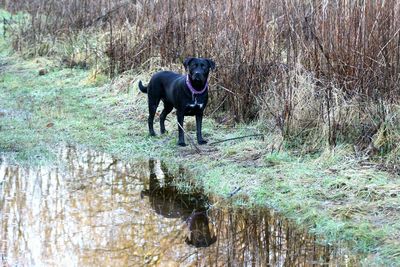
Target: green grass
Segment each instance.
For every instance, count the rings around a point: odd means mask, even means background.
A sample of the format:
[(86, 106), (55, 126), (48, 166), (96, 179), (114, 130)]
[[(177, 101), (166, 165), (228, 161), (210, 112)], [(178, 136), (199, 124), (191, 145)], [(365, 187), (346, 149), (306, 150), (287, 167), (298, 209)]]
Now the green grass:
[[(281, 139), (279, 135), (263, 130), (262, 125), (240, 125), (230, 128), (206, 118), (204, 125), (204, 134), (211, 142), (254, 133), (264, 133), (265, 139), (250, 138), (224, 142), (214, 146), (200, 147), (203, 153), (199, 154), (191, 147), (181, 148), (177, 146), (177, 129), (174, 115), (170, 114), (167, 126), (168, 134), (152, 138), (147, 135), (146, 96), (138, 92), (135, 82), (139, 79), (147, 81), (152, 73), (130, 73), (111, 83), (102, 76), (94, 80), (91, 70), (63, 69), (58, 62), (43, 58), (24, 60), (12, 53), (6, 40), (0, 39), (0, 152), (17, 164), (51, 164), (55, 157), (56, 148), (61, 144), (78, 144), (109, 153), (123, 159), (132, 160), (151, 157), (164, 159), (173, 166), (183, 165), (190, 171), (197, 185), (204, 187), (207, 192), (225, 197), (237, 187), (241, 188), (237, 197), (237, 204), (251, 206), (266, 206), (272, 208), (310, 230), (325, 242), (333, 244), (347, 243), (354, 251), (368, 254), (364, 265), (400, 265), (399, 241), (400, 231), (400, 181), (397, 175), (381, 171), (372, 165), (364, 166), (353, 155), (351, 148), (344, 146), (318, 154), (305, 155), (289, 150), (277, 150)], [(38, 75), (40, 69), (47, 69), (49, 73), (43, 76)], [(189, 133), (194, 137), (193, 125)], [(188, 119), (190, 125), (194, 124), (193, 119)]]

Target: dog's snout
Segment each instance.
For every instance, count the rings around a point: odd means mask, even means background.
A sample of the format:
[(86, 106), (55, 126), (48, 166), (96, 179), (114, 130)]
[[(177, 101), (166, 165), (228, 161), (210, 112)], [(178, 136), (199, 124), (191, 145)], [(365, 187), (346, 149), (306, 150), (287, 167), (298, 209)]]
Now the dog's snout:
[(198, 71), (193, 73), (193, 78), (196, 80), (201, 80), (203, 78), (203, 74), (200, 72)]

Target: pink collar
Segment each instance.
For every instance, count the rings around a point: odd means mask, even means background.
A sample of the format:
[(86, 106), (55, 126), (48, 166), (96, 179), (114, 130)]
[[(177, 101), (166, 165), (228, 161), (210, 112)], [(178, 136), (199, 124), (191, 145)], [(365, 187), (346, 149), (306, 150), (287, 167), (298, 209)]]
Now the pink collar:
[(208, 88), (208, 80), (206, 83), (203, 89), (199, 91), (196, 90), (192, 85), (189, 78), (189, 75), (187, 75), (186, 78), (186, 84), (190, 91), (191, 91), (192, 95), (201, 94), (205, 92)]

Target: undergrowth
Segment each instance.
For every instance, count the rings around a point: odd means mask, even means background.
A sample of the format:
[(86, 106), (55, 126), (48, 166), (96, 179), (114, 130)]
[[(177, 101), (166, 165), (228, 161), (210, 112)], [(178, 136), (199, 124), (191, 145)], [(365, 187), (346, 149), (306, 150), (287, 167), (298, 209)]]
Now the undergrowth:
[(399, 139), (399, 78), (399, 13), (400, 7), (398, 1), (368, 2), (341, 1), (307, 2), (297, 0), (260, 2), (256, 1), (197, 1), (191, 4), (177, 0), (159, 1), (154, 2), (117, 0), (107, 1), (38, 0), (30, 1), (1, 1), (2, 6), (12, 13), (4, 16), (4, 31), (11, 39), (13, 48), (25, 56), (49, 56), (58, 58), (60, 64), (69, 67), (90, 68), (92, 72), (91, 79), (115, 77), (127, 71), (146, 72), (153, 70), (154, 64), (183, 72), (181, 63), (186, 56), (212, 57), (218, 66), (210, 81), (212, 91), (208, 113), (218, 120), (227, 124), (258, 121), (271, 131), (281, 135), (285, 146), (308, 153), (320, 152), (328, 146), (332, 147), (345, 143), (351, 145), (355, 154), (361, 157), (380, 161), (386, 167), (397, 170), (400, 156), (398, 147)]
[[(148, 137), (146, 126), (146, 97), (137, 90), (137, 80), (147, 81), (153, 72), (166, 65), (169, 69), (182, 70), (179, 64), (163, 64), (168, 56), (150, 56), (141, 66), (109, 78), (108, 58), (101, 54), (102, 49), (90, 48), (96, 39), (102, 44), (110, 35), (94, 32), (89, 37), (80, 32), (73, 40), (57, 39), (44, 58), (25, 53), (15, 54), (10, 50), (9, 39), (1, 39), (0, 145), (1, 153), (18, 163), (41, 164), (54, 158), (53, 149), (61, 144), (82, 144), (130, 160), (147, 157), (167, 159), (174, 164), (181, 164), (190, 169), (197, 182), (209, 192), (225, 197), (239, 187), (237, 198), (241, 205), (258, 205), (269, 206), (308, 228), (327, 243), (350, 243), (354, 251), (368, 254), (364, 264), (400, 265), (398, 249), (400, 196), (397, 163), (399, 159), (399, 105), (394, 101), (362, 102), (357, 96), (349, 97), (338, 84), (331, 83), (329, 102), (312, 74), (297, 63), (280, 75), (291, 75), (282, 92), (274, 90), (274, 86), (281, 86), (279, 82), (271, 84), (257, 95), (258, 119), (246, 124), (236, 122), (228, 108), (214, 113), (214, 119), (207, 118), (204, 124), (204, 136), (211, 142), (252, 134), (263, 134), (263, 138), (255, 137), (223, 142), (212, 146), (201, 147), (201, 155), (191, 147), (180, 149), (176, 147), (176, 127), (172, 113), (167, 124), (168, 134), (154, 138)], [(212, 81), (214, 100), (218, 102), (224, 87), (217, 72)], [(290, 87), (290, 108), (280, 94)], [(193, 135), (193, 119), (187, 119), (187, 131)], [(319, 113), (321, 105), (326, 112), (326, 103), (336, 103), (329, 107), (329, 112)], [(245, 104), (234, 97), (238, 105), (251, 107), (252, 103)], [(99, 53), (97, 61), (92, 52), (85, 54), (90, 49)], [(208, 109), (215, 111), (215, 101)], [(1, 14), (12, 20), (7, 12)]]

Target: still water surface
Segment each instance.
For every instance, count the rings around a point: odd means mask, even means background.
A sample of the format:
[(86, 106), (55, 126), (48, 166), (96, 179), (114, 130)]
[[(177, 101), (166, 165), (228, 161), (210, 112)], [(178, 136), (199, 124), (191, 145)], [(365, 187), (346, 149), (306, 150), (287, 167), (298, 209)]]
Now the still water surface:
[(105, 154), (71, 147), (64, 147), (59, 150), (61, 164), (57, 167), (22, 167), (8, 164), (6, 159), (0, 159), (0, 266), (206, 266), (357, 266), (357, 260), (341, 250), (316, 244), (314, 237), (293, 227), (289, 222), (267, 210), (255, 210), (235, 209), (197, 191), (180, 191), (175, 185), (179, 179), (189, 179), (182, 168), (175, 177), (170, 174), (164, 163), (153, 159), (145, 162), (127, 163), (116, 159)]

